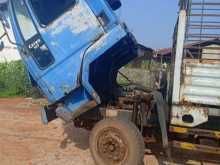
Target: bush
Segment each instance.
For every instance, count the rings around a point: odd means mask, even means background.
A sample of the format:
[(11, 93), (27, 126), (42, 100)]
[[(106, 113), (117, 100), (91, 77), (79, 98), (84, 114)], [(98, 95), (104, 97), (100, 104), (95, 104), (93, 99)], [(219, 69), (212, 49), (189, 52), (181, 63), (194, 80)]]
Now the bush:
[(0, 97), (5, 97), (24, 96), (30, 96), (32, 93), (32, 89), (31, 84), (27, 75), (26, 69), (21, 61), (15, 61), (17, 62), (4, 63), (0, 63)]

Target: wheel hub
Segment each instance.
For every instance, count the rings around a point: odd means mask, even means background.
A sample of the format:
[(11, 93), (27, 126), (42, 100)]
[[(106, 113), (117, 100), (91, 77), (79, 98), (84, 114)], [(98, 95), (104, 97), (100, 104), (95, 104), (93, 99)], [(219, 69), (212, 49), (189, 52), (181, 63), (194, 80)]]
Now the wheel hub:
[(98, 139), (98, 151), (103, 160), (110, 163), (111, 164), (120, 164), (126, 160), (128, 152), (128, 147), (126, 142), (121, 134), (118, 130), (111, 128), (110, 129), (104, 130), (100, 135)]

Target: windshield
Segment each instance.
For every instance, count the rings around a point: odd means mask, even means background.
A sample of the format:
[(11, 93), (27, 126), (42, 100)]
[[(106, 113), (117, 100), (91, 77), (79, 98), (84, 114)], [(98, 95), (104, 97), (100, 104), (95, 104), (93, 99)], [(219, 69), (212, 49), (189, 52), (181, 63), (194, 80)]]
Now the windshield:
[(40, 0), (30, 0), (30, 2), (37, 17), (40, 22), (40, 24), (45, 25), (47, 25), (52, 22), (65, 12), (71, 7), (74, 5), (76, 0)]

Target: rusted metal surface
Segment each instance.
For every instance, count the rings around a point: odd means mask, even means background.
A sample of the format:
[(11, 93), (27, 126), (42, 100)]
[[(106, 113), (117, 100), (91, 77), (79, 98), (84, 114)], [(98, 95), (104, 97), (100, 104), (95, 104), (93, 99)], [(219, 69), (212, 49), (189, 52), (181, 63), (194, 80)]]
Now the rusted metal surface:
[(186, 128), (174, 126), (170, 126), (169, 131), (173, 133), (183, 134), (194, 135), (198, 137), (204, 137), (211, 138), (220, 139), (220, 132), (218, 131), (205, 130), (205, 129)]
[(173, 141), (172, 144), (173, 147), (182, 149), (187, 150), (197, 151), (202, 152), (213, 154), (220, 154), (220, 148), (218, 147), (214, 147), (203, 145), (194, 144), (186, 142)]
[[(186, 127), (194, 127), (209, 122), (209, 116), (220, 116), (220, 51), (220, 41), (218, 37), (220, 37), (220, 8), (219, 3), (213, 0), (208, 1), (185, 0), (180, 10), (185, 10), (186, 13), (184, 41), (183, 45), (192, 45), (193, 41), (197, 43), (196, 46), (190, 47), (184, 47), (182, 53), (176, 49), (175, 68), (174, 78), (173, 93), (172, 103), (173, 103), (171, 115), (171, 124)], [(178, 35), (177, 38), (182, 39), (183, 35)]]
[(203, 123), (208, 122), (208, 116), (209, 112), (207, 108), (199, 107), (201, 106), (183, 105), (172, 106), (171, 119), (171, 124), (174, 125), (189, 127), (194, 127)]
[(128, 144), (125, 142), (127, 142), (122, 135), (121, 132), (116, 129), (112, 128), (107, 128), (109, 129), (106, 129), (101, 132), (97, 141), (97, 148), (100, 155), (105, 161), (105, 162), (109, 162), (109, 164), (120, 164), (125, 161), (126, 158), (129, 153), (128, 148)]
[(135, 90), (132, 92), (128, 92), (126, 96), (124, 97), (119, 97), (117, 102), (115, 106), (116, 107), (118, 107), (125, 110), (133, 110), (134, 106), (134, 104), (138, 102), (139, 103), (143, 102), (147, 104), (148, 105), (150, 105), (152, 100), (153, 100), (153, 96), (150, 92), (148, 93), (144, 92), (140, 90)]
[(187, 105), (173, 105), (171, 113), (171, 124), (174, 125), (186, 127), (194, 127), (207, 122), (209, 121), (209, 117), (220, 117), (220, 111), (218, 108), (206, 107), (198, 105), (189, 105), (185, 104)]

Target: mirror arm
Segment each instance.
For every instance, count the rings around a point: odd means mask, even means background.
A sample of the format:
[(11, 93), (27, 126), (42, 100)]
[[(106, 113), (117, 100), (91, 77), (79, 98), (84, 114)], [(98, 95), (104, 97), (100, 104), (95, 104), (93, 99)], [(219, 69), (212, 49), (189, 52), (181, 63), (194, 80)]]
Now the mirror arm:
[(4, 32), (4, 34), (0, 36), (0, 40), (1, 39), (6, 36), (10, 44), (14, 45), (15, 46), (21, 51), (25, 54), (27, 53), (26, 48), (22, 45), (12, 41), (8, 33), (7, 28), (8, 28), (9, 30), (10, 26), (1, 10), (0, 13), (0, 21), (2, 25)]
[(4, 33), (4, 34), (0, 36), (0, 40), (1, 39), (6, 36), (6, 33)]
[(17, 46), (18, 48), (23, 49), (23, 46), (12, 41), (9, 35), (8, 35), (6, 27), (5, 27), (3, 22), (1, 21), (3, 28), (3, 29), (5, 33), (0, 37), (2, 37), (6, 36), (10, 44), (11, 43), (13, 45)]

